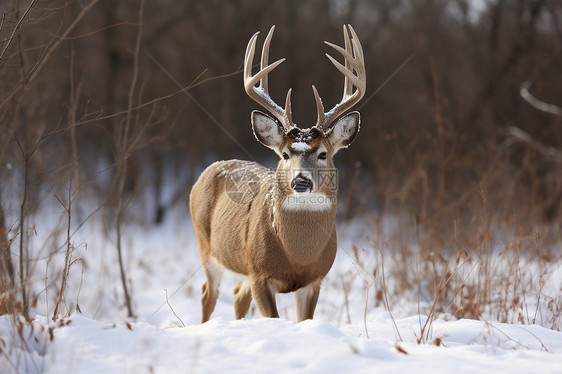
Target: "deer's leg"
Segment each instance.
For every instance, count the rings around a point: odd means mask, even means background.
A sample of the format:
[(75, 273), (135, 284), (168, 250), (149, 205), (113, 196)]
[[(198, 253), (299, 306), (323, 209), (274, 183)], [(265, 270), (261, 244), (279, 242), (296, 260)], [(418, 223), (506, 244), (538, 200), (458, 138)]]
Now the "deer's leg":
[(275, 296), (271, 289), (271, 288), (267, 279), (256, 278), (250, 278), (251, 294), (262, 317), (276, 318), (280, 317), (277, 310)]
[(234, 305), (235, 315), (236, 319), (244, 318), (248, 311), (252, 298), (251, 290), (249, 281), (243, 280), (245, 281), (240, 280), (237, 284), (234, 289)]
[(203, 263), (203, 267), (207, 280), (203, 285), (202, 290), (202, 323), (208, 321), (215, 307), (219, 292), (219, 287), (223, 272), (223, 269), (209, 256)]
[(312, 283), (305, 287), (298, 289), (294, 294), (297, 323), (307, 319), (312, 319), (314, 314), (318, 299), (320, 290), (320, 285), (321, 281), (317, 281)]

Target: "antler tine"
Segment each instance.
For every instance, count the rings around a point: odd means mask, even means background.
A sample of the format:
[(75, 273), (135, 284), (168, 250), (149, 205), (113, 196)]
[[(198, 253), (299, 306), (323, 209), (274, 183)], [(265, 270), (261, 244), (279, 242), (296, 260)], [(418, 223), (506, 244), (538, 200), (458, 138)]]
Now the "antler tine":
[[(257, 39), (259, 32), (255, 33), (250, 40), (246, 50), (244, 64), (244, 84), (247, 95), (275, 116), (281, 123), (286, 132), (292, 127), (291, 108), (290, 100), (291, 96), (291, 89), (287, 95), (285, 109), (282, 108), (271, 99), (268, 89), (268, 74), (284, 61), (285, 58), (280, 59), (273, 63), (268, 65), (269, 46), (276, 26), (272, 26), (267, 36), (262, 49), (262, 54), (260, 64), (260, 71), (252, 76), (252, 69)], [(259, 87), (255, 87), (259, 80)]]
[(314, 95), (317, 108), (318, 117), (317, 118), (317, 124), (320, 124), (324, 122), (325, 115), (324, 112), (324, 107), (321, 99), (315, 86), (313, 84), (312, 87)]
[(259, 34), (258, 30), (251, 38), (246, 49), (244, 61), (244, 82), (246, 87), (248, 82), (251, 78), (253, 58), (254, 58), (255, 48), (256, 41)]
[(285, 111), (284, 109), (285, 114), (285, 118), (287, 119), (288, 126), (291, 127), (293, 122), (292, 121), (292, 115), (291, 102), (291, 98), (292, 88), (290, 88), (287, 93), (285, 105)]
[[(355, 105), (364, 96), (366, 89), (366, 74), (363, 51), (357, 35), (351, 25), (344, 25), (343, 29), (344, 37), (344, 48), (329, 42), (324, 42), (328, 45), (333, 48), (343, 56), (345, 61), (344, 66), (327, 53), (326, 55), (334, 65), (344, 76), (344, 87), (342, 99), (333, 109), (325, 113), (319, 96), (314, 86), (313, 89), (317, 105), (318, 115), (317, 127), (326, 132), (330, 130), (334, 121), (345, 112)], [(350, 38), (347, 28), (348, 27), (351, 34)], [(353, 87), (357, 88), (353, 93)]]
[(353, 42), (353, 48), (356, 58), (359, 58), (362, 63), (362, 64), (364, 68), (364, 55), (362, 47), (359, 39), (355, 31), (351, 25), (349, 25), (350, 30), (352, 34)]
[[(343, 27), (344, 41), (345, 49), (349, 54), (353, 54), (352, 49), (351, 42), (346, 25), (344, 23)], [(352, 94), (353, 87), (347, 76), (345, 76), (344, 81), (344, 88), (343, 97), (342, 99), (346, 97), (347, 96)], [(346, 70), (350, 70), (350, 60), (347, 58), (345, 58), (345, 66)]]
[[(276, 26), (273, 25), (267, 35), (262, 48), (262, 52), (260, 66), (260, 70), (263, 70), (268, 65), (269, 49), (270, 43)], [(266, 92), (268, 92), (268, 75), (266, 74), (260, 81), (260, 87)]]

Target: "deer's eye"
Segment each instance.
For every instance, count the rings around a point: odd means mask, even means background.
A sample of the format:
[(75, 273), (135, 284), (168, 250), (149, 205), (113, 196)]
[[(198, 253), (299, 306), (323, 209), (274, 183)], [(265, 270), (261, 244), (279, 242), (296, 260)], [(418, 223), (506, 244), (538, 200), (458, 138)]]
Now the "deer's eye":
[(318, 158), (322, 160), (326, 160), (327, 156), (327, 153), (325, 152), (323, 152), (319, 154), (318, 157)]
[(283, 152), (283, 157), (286, 161), (287, 160), (289, 159), (289, 155), (285, 152)]

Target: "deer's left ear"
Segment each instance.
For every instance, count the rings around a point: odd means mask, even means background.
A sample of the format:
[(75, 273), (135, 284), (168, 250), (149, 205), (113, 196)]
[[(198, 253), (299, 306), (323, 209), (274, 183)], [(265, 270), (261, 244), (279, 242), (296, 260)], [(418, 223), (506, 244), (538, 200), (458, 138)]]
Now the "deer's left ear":
[(328, 138), (331, 142), (334, 147), (334, 154), (340, 149), (345, 148), (350, 145), (355, 138), (359, 130), (360, 126), (360, 116), (359, 112), (355, 111), (340, 118), (332, 128), (328, 134)]

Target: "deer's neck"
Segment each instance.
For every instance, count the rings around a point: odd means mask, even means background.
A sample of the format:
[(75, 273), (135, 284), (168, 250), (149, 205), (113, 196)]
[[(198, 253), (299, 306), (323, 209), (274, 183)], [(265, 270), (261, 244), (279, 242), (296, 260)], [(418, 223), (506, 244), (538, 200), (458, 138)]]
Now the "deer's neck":
[(274, 227), (287, 255), (292, 262), (299, 265), (308, 265), (316, 262), (332, 236), (335, 229), (336, 203), (336, 195), (330, 196), (322, 194), (307, 193), (286, 196), (284, 200), (276, 202), (274, 206)]

